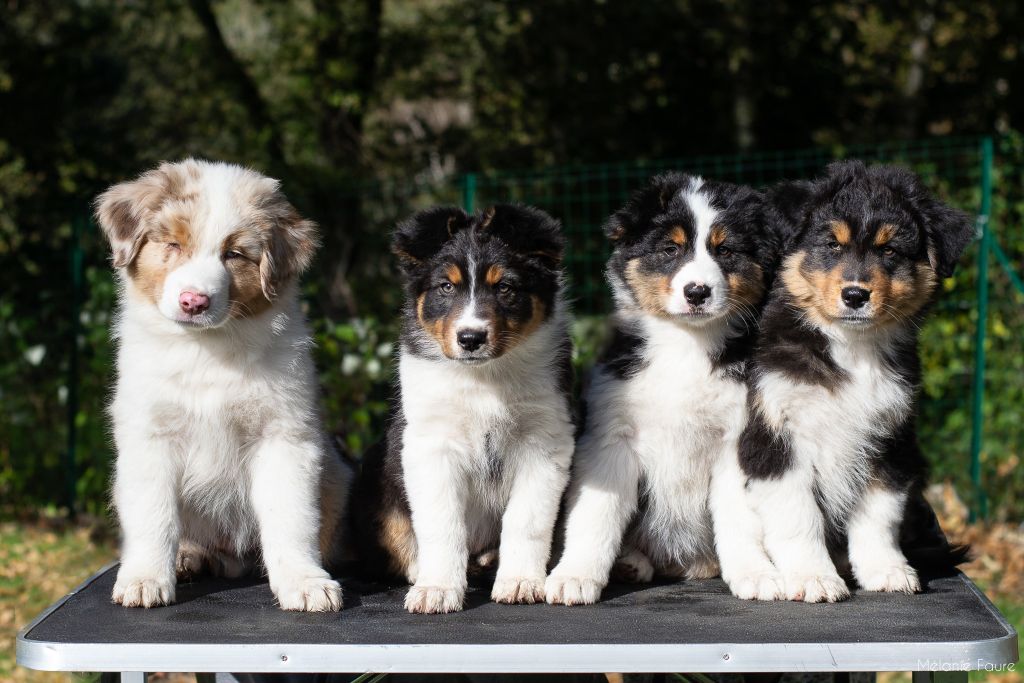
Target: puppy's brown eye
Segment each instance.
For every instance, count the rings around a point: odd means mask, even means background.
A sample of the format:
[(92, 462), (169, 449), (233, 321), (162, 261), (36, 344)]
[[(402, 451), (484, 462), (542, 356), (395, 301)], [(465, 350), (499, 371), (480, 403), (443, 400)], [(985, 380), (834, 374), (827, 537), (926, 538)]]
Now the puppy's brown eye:
[(225, 260), (229, 260), (243, 258), (244, 256), (242, 253), (236, 250), (229, 250), (224, 253), (223, 257)]
[(896, 252), (891, 246), (886, 246), (881, 249), (881, 253), (885, 256), (890, 257), (888, 256), (893, 256)]
[(831, 251), (836, 252), (841, 251), (842, 245), (837, 241), (833, 240), (828, 242), (827, 246)]
[(179, 243), (173, 242), (166, 244), (167, 249), (173, 251), (180, 251), (181, 248)]
[(725, 257), (730, 256), (733, 252), (731, 249), (723, 245), (717, 248), (717, 255)]
[(663, 250), (663, 254), (668, 257), (673, 257), (677, 255), (679, 251), (679, 247), (675, 245), (668, 245)]
[(455, 288), (454, 284), (450, 282), (445, 282), (440, 285), (439, 289), (442, 293), (449, 294), (453, 292)]
[(512, 286), (506, 283), (500, 283), (497, 287), (497, 293), (504, 295), (509, 294), (513, 290)]

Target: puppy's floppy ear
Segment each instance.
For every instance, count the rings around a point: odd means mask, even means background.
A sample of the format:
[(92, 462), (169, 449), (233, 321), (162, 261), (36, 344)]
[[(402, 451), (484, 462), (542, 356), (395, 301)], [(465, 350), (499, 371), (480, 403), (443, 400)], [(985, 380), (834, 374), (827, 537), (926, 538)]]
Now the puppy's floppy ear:
[(434, 207), (415, 214), (406, 220), (398, 224), (392, 236), (391, 250), (398, 258), (400, 266), (407, 273), (413, 270), (423, 262), (438, 253), (446, 242), (452, 238), (456, 233), (469, 225), (469, 216), (459, 207)]
[(951, 207), (931, 197), (931, 206), (923, 212), (925, 221), (925, 230), (928, 242), (928, 256), (932, 267), (940, 278), (947, 278), (953, 275), (957, 262), (966, 247), (975, 235), (974, 221), (964, 212)]
[(477, 228), (481, 233), (494, 235), (503, 241), (518, 254), (536, 259), (548, 268), (556, 269), (561, 264), (564, 253), (565, 241), (559, 221), (540, 209), (528, 206), (507, 204), (498, 204), (484, 210), (477, 218)]
[(812, 205), (815, 187), (815, 183), (810, 181), (784, 181), (771, 188), (767, 194), (772, 220), (770, 226), (777, 235), (783, 252), (789, 250), (803, 231)]
[(944, 203), (932, 194), (916, 174), (906, 169), (895, 166), (877, 166), (871, 171), (897, 193), (906, 198), (920, 218), (927, 242), (927, 251), (930, 265), (940, 278), (951, 277), (960, 256), (975, 235), (975, 225), (969, 215)]
[(112, 263), (115, 268), (126, 267), (134, 261), (143, 243), (150, 214), (159, 208), (172, 189), (176, 174), (173, 164), (163, 163), (159, 168), (146, 172), (134, 180), (114, 185), (97, 197), (94, 203), (95, 217), (112, 248)]
[(613, 244), (628, 244), (636, 240), (650, 225), (656, 216), (666, 211), (673, 197), (694, 180), (691, 176), (676, 172), (670, 172), (653, 177), (646, 186), (634, 192), (624, 206), (613, 214), (604, 225), (604, 233)]
[(259, 206), (270, 220), (270, 233), (260, 260), (260, 279), (263, 292), (268, 301), (273, 301), (281, 285), (301, 275), (309, 266), (319, 246), (317, 226), (315, 222), (303, 218), (280, 191), (277, 180), (263, 178), (267, 185), (267, 192)]

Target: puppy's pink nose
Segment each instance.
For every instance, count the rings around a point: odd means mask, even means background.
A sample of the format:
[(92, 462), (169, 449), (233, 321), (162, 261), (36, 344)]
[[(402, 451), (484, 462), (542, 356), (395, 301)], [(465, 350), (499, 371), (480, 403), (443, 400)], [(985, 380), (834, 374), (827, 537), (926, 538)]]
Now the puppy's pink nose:
[(201, 313), (209, 308), (210, 301), (207, 295), (191, 291), (183, 291), (179, 296), (179, 305), (184, 312), (193, 315)]

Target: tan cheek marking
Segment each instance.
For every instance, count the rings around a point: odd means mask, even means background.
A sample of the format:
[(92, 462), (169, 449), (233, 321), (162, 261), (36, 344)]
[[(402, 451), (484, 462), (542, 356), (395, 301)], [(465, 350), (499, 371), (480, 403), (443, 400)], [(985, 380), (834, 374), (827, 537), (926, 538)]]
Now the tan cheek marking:
[(445, 355), (451, 359), (455, 356), (452, 343), (451, 326), (458, 317), (458, 311), (452, 311), (445, 317), (437, 320), (429, 321), (425, 319), (423, 311), (426, 293), (419, 295), (416, 305), (417, 318), (422, 328), (437, 341)]
[(163, 286), (168, 274), (180, 261), (183, 257), (179, 253), (169, 250), (165, 244), (147, 240), (140, 249), (136, 259), (127, 267), (127, 273), (134, 284), (137, 292), (154, 304), (158, 303), (163, 290)]
[(546, 316), (546, 308), (541, 300), (536, 295), (531, 295), (531, 315), (529, 319), (521, 323), (517, 321), (505, 321), (505, 329), (499, 330), (497, 337), (499, 345), (497, 351), (499, 355), (506, 352), (531, 336), (541, 325), (544, 321)]
[(873, 242), (874, 246), (882, 246), (889, 242), (895, 235), (896, 231), (896, 227), (891, 224), (885, 224), (880, 227), (875, 236)]
[(669, 239), (673, 242), (680, 246), (684, 246), (687, 240), (685, 230), (680, 226), (673, 226), (669, 233)]
[(452, 284), (456, 285), (461, 284), (463, 280), (461, 270), (456, 265), (452, 264), (447, 266), (446, 271), (446, 276)]
[(501, 279), (504, 273), (503, 267), (496, 265), (489, 266), (489, 268), (485, 276), (485, 281), (487, 285), (492, 286), (496, 285)]
[(229, 292), (229, 315), (233, 318), (242, 318), (255, 316), (272, 306), (263, 291), (259, 265), (244, 258), (229, 259), (226, 264), (231, 277)]
[(893, 278), (891, 282), (887, 304), (887, 309), (891, 314), (884, 317), (892, 322), (899, 322), (902, 317), (909, 317), (918, 312), (929, 300), (938, 284), (938, 280), (934, 272), (928, 264), (921, 263), (916, 266), (912, 279), (908, 280)]
[(732, 273), (728, 277), (729, 292), (733, 307), (745, 305), (756, 305), (764, 295), (763, 272), (760, 266), (755, 264), (750, 277), (744, 277), (737, 273)]
[(838, 314), (838, 296), (842, 281), (841, 273), (842, 267), (838, 264), (831, 272), (814, 271), (805, 274), (803, 265), (807, 252), (796, 252), (785, 259), (781, 273), (782, 281), (794, 302), (811, 320), (823, 325)]
[(723, 227), (717, 225), (712, 227), (712, 229), (709, 235), (709, 244), (712, 248), (716, 248), (726, 241), (727, 233)]
[(832, 221), (831, 226), (833, 235), (837, 242), (842, 245), (847, 245), (850, 243), (852, 234), (849, 225), (844, 221)]
[(657, 316), (666, 316), (665, 303), (670, 291), (670, 277), (663, 275), (644, 275), (639, 272), (639, 261), (634, 259), (628, 263), (625, 272), (625, 278), (641, 308), (647, 312)]

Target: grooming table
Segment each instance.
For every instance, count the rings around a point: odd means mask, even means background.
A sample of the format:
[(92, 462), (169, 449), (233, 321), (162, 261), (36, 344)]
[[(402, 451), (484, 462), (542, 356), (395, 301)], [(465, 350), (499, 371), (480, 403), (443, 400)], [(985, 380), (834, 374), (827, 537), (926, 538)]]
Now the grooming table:
[(914, 678), (966, 681), (968, 669), (1005, 669), (1018, 658), (1017, 634), (987, 599), (963, 574), (927, 579), (927, 592), (913, 596), (858, 592), (845, 603), (830, 605), (782, 602), (756, 603), (733, 598), (721, 580), (609, 587), (603, 601), (596, 606), (500, 605), (489, 602), (489, 580), (472, 580), (465, 611), (447, 615), (409, 615), (402, 606), (406, 588), (345, 581), (345, 610), (330, 614), (289, 613), (277, 609), (265, 580), (204, 580), (178, 586), (176, 605), (151, 609), (125, 609), (109, 601), (117, 566), (104, 568), (22, 630), (17, 638), (17, 662), (39, 670), (122, 672), (122, 680), (145, 681), (145, 672), (502, 672), (838, 672), (898, 670), (924, 672)]

